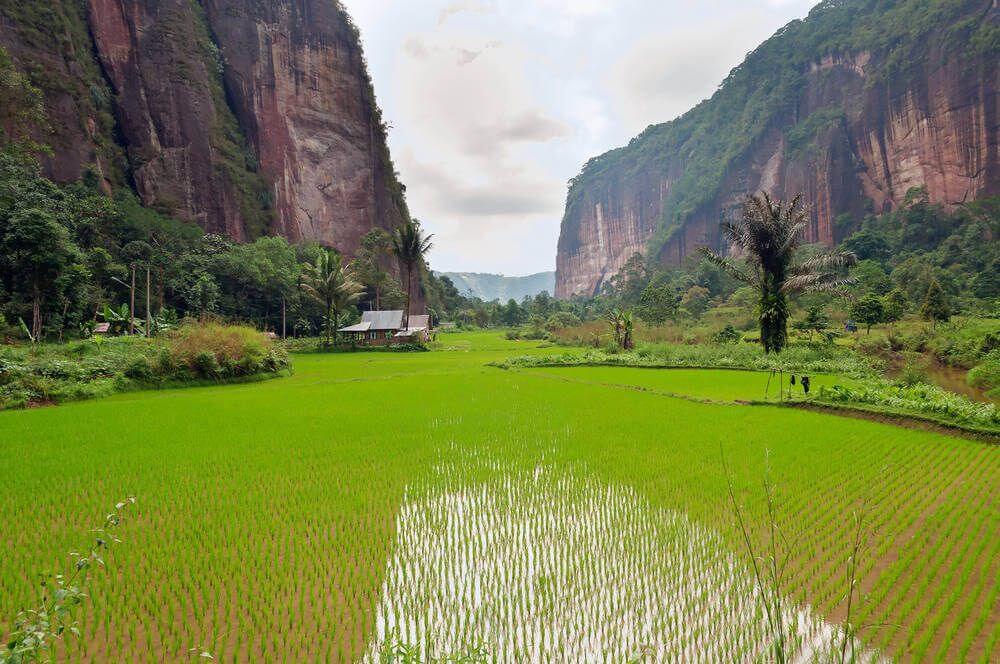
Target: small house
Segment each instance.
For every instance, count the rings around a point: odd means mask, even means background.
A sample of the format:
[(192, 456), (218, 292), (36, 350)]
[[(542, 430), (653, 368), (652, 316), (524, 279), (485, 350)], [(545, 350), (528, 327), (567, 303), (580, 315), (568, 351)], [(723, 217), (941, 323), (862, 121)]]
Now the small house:
[(361, 322), (340, 330), (345, 338), (360, 345), (382, 346), (400, 343), (421, 342), (427, 341), (430, 336), (430, 315), (410, 315), (407, 328), (403, 329), (404, 312), (400, 310), (363, 312)]

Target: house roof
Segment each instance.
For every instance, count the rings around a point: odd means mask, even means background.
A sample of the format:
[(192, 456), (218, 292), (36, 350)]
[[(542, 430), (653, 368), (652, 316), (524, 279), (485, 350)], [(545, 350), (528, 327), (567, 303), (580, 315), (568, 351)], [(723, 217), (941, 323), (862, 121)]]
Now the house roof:
[(413, 329), (417, 328), (424, 329), (428, 329), (430, 326), (430, 316), (425, 314), (423, 315), (410, 315), (408, 321), (408, 328)]
[(399, 338), (409, 337), (414, 335), (419, 332), (426, 331), (426, 327), (411, 327), (405, 330), (401, 330), (394, 335), (394, 337)]
[(344, 328), (339, 331), (343, 332), (366, 332), (370, 330), (371, 324), (370, 322), (363, 322)]
[(361, 331), (374, 330), (372, 331), (389, 330), (399, 330), (402, 326), (403, 310), (391, 310), (387, 311), (363, 311), (361, 324), (369, 323), (369, 327)]

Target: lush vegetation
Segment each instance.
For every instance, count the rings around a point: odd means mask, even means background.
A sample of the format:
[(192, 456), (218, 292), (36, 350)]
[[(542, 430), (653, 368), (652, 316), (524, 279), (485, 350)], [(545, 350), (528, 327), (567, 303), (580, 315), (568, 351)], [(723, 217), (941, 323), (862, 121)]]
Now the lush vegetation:
[(136, 336), (111, 338), (99, 337), (63, 344), (40, 344), (20, 347), (0, 346), (0, 409), (50, 404), (108, 395), (117, 392), (154, 387), (251, 379), (277, 375), (289, 369), (288, 353), (274, 345), (268, 337), (252, 328), (208, 322), (204, 323), (188, 322), (159, 337), (152, 339)]
[(1000, 410), (995, 404), (975, 402), (936, 386), (923, 383), (909, 384), (900, 381), (868, 380), (854, 386), (836, 385), (822, 388), (818, 394), (818, 401), (868, 409), (878, 413), (908, 415), (969, 429), (1000, 435)]
[[(609, 366), (506, 371), (483, 366), (514, 354), (561, 353), (492, 333), (442, 334), (439, 343), (450, 350), (416, 354), (314, 354), (297, 356), (295, 376), (248, 385), (123, 395), (61, 407), (0, 413), (0, 433), (10, 467), (0, 519), (17, 524), (30, 514), (33, 527), (12, 529), (0, 570), (0, 614), (8, 619), (36, 604), (35, 571), (59, 569), (86, 524), (119, 495), (139, 496), (108, 573), (93, 576), (87, 590), (93, 600), (78, 622), (82, 637), (67, 635), (54, 654), (74, 660), (174, 661), (205, 650), (219, 660), (343, 661), (395, 652), (483, 659), (503, 650), (481, 626), (525, 625), (522, 635), (546, 634), (533, 651), (579, 647), (567, 625), (617, 627), (625, 614), (651, 616), (643, 640), (666, 660), (706, 643), (728, 661), (754, 649), (764, 617), (749, 605), (738, 625), (721, 608), (745, 602), (750, 566), (729, 498), (719, 441), (751, 536), (766, 542), (769, 518), (760, 482), (768, 473), (775, 486), (774, 515), (788, 562), (781, 591), (786, 607), (810, 611), (801, 626), (842, 619), (857, 510), (866, 515), (853, 620), (863, 647), (918, 660), (990, 662), (1000, 646), (996, 620), (1000, 515), (988, 506), (1000, 478), (997, 446), (873, 422), (773, 406), (698, 403), (661, 394), (671, 392), (733, 402), (760, 399), (768, 375), (744, 371), (658, 371)], [(675, 597), (676, 620), (660, 620), (632, 598)], [(684, 628), (688, 616), (711, 616), (701, 641)], [(482, 588), (481, 604), (461, 601), (460, 588)], [(688, 584), (679, 562), (711, 585)], [(425, 629), (429, 615), (441, 617), (442, 630)], [(526, 605), (552, 608), (524, 619)], [(524, 577), (530, 558), (540, 574)]]

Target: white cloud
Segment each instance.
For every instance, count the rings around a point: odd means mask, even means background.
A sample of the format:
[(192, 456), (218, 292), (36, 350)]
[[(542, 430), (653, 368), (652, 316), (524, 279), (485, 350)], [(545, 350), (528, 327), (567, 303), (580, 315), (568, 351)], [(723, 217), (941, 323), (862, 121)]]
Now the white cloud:
[(773, 27), (758, 13), (739, 13), (730, 15), (715, 23), (665, 31), (636, 40), (608, 72), (605, 85), (614, 95), (616, 108), (630, 133), (637, 133), (650, 124), (667, 121), (680, 115), (711, 95), (726, 76), (761, 40)]
[(567, 182), (590, 157), (625, 143), (648, 124), (672, 119), (709, 95), (745, 54), (793, 17), (803, 16), (815, 0), (765, 0), (759, 3), (722, 0), (522, 0), (343, 0), (360, 26), (379, 101), (392, 128), (389, 144), (407, 190), (411, 211), (438, 237), (430, 260), (436, 269), (528, 273), (552, 268)]

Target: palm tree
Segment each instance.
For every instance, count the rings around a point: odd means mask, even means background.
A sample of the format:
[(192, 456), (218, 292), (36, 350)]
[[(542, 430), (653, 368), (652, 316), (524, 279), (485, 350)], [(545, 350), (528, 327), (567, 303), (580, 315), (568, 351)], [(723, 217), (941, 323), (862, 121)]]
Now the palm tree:
[(392, 237), (392, 250), (406, 275), (405, 291), (406, 291), (403, 328), (408, 329), (413, 276), (414, 272), (433, 245), (432, 241), (433, 235), (424, 235), (417, 220), (409, 220), (404, 224), (396, 229)]
[(853, 253), (830, 252), (796, 263), (795, 254), (802, 242), (802, 233), (808, 222), (808, 213), (802, 205), (802, 196), (798, 195), (789, 203), (772, 200), (768, 193), (748, 197), (744, 205), (742, 219), (722, 224), (723, 236), (736, 248), (745, 254), (745, 266), (736, 265), (732, 260), (703, 248), (708, 258), (738, 280), (759, 290), (759, 319), (761, 338), (765, 351), (779, 353), (787, 343), (788, 295), (809, 292), (843, 292), (844, 286), (854, 282), (839, 275), (842, 268), (855, 264), (857, 260)]
[(626, 311), (616, 307), (609, 312), (606, 316), (613, 333), (615, 345), (623, 350), (630, 350), (634, 348), (633, 334), (634, 326), (634, 319), (631, 311)]
[(331, 344), (331, 335), (335, 341), (338, 332), (340, 313), (358, 301), (364, 291), (364, 286), (354, 279), (352, 265), (344, 265), (342, 255), (326, 249), (318, 255), (315, 263), (305, 265), (301, 279), (301, 288), (311, 297), (323, 306), (325, 311), (325, 320), (326, 346)]

